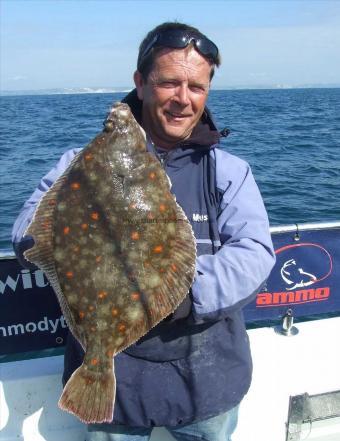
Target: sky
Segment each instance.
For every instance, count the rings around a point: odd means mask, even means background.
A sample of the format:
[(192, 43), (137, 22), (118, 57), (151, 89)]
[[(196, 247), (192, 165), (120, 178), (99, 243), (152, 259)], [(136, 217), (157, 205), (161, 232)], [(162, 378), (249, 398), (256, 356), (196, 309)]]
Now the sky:
[(213, 88), (279, 86), (286, 87), (306, 85), (340, 85), (340, 0), (197, 0), (193, 1), (179, 0), (130, 0), (0, 0), (0, 90), (33, 90), (57, 88), (131, 88), (133, 84), (132, 76), (135, 69), (139, 43), (150, 29), (165, 21), (181, 21), (197, 27), (218, 45), (222, 56), (222, 63), (213, 80)]

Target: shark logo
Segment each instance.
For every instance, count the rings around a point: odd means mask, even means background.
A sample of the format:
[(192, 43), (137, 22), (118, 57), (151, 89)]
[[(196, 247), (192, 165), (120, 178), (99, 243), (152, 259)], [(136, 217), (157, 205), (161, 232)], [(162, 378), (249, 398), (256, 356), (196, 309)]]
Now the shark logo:
[(276, 250), (277, 261), (273, 274), (274, 283), (268, 279), (268, 290), (257, 295), (256, 304), (257, 307), (267, 307), (293, 305), (315, 302), (327, 301), (331, 295), (331, 287), (327, 282), (323, 282), (330, 276), (333, 270), (333, 260), (331, 254), (322, 246), (318, 244), (307, 242), (309, 243), (288, 244)]
[(289, 290), (293, 290), (297, 288), (305, 287), (309, 286), (313, 284), (317, 281), (317, 277), (313, 274), (306, 272), (302, 267), (298, 267), (297, 263), (295, 259), (290, 259), (284, 263), (280, 271), (282, 279), (284, 280), (287, 285), (290, 285), (285, 289)]
[(279, 265), (281, 278), (288, 287), (285, 288), (288, 290), (293, 290), (297, 288), (302, 288), (310, 286), (325, 279), (331, 274), (333, 266), (332, 257), (326, 249), (318, 244), (312, 243), (298, 243), (300, 244), (288, 245), (276, 250), (277, 262)]

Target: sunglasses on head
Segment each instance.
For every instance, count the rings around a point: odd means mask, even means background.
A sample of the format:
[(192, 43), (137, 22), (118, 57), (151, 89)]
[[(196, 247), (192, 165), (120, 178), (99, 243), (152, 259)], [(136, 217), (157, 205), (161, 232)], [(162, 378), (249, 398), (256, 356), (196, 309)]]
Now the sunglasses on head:
[(169, 30), (156, 34), (143, 51), (140, 56), (138, 66), (139, 70), (143, 62), (152, 49), (158, 47), (165, 47), (178, 49), (182, 49), (188, 46), (193, 41), (196, 50), (202, 55), (211, 59), (216, 64), (218, 60), (218, 48), (213, 42), (204, 36), (199, 36), (184, 30)]

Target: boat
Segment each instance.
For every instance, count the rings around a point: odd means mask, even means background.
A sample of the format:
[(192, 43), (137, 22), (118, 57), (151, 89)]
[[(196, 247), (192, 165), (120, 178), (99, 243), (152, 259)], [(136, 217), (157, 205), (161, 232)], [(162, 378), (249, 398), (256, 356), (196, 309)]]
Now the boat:
[[(271, 227), (277, 262), (269, 278), (251, 303), (243, 309), (252, 350), (254, 368), (252, 385), (240, 407), (239, 422), (232, 441), (340, 441), (340, 355), (338, 339), (340, 331), (340, 222), (301, 224)], [(62, 390), (61, 380), (65, 339), (68, 331), (52, 289), (41, 270), (30, 271), (21, 267), (12, 253), (3, 250), (0, 255), (0, 441), (85, 441), (85, 427), (77, 418), (59, 409), (57, 403)], [(173, 438), (162, 428), (155, 428), (151, 441), (169, 441)]]

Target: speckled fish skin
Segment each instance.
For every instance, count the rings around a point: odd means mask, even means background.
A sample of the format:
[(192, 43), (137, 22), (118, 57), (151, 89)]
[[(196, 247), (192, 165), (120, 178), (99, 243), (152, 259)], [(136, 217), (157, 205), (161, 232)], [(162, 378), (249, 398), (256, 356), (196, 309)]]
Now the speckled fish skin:
[(74, 414), (87, 424), (112, 421), (116, 387), (112, 357), (136, 341), (175, 309), (185, 297), (192, 283), (195, 267), (195, 241), (191, 227), (183, 212), (171, 194), (169, 180), (158, 160), (146, 151), (144, 133), (133, 117), (129, 107), (118, 102), (111, 110), (105, 124), (104, 130), (84, 149), (75, 158), (65, 172), (54, 184), (41, 201), (32, 222), (25, 234), (33, 236), (36, 245), (25, 253), (25, 257), (43, 269), (53, 286), (70, 329), (85, 350), (85, 358), (81, 367), (77, 369), (66, 385), (59, 402), (61, 408)]

